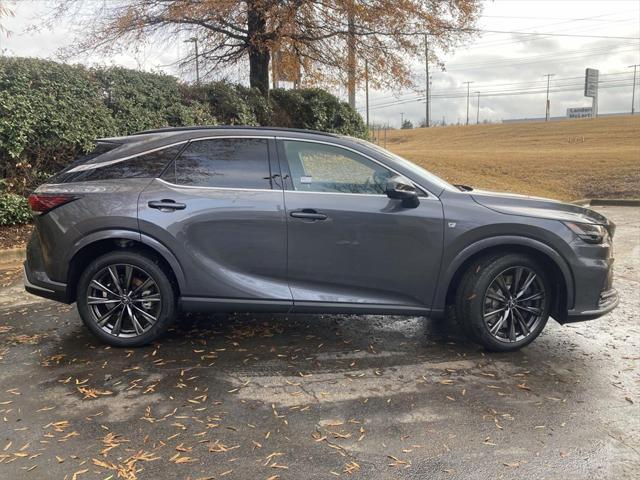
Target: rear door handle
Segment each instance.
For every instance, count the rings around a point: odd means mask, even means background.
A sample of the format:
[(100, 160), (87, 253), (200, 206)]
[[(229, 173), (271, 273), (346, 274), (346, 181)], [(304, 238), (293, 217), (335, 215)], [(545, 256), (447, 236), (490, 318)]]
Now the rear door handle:
[(309, 220), (325, 220), (329, 217), (326, 214), (318, 212), (313, 209), (305, 208), (307, 209), (295, 210), (290, 212), (290, 216), (295, 218), (299, 218)]
[(182, 203), (178, 203), (171, 199), (163, 199), (161, 200), (153, 200), (148, 202), (148, 207), (156, 209), (166, 212), (176, 210), (182, 210), (186, 208), (186, 204)]

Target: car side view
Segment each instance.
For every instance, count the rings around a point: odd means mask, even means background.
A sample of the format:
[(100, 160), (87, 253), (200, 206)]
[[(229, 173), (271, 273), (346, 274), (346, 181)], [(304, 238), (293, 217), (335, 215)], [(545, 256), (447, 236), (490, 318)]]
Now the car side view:
[(550, 316), (562, 323), (598, 318), (615, 308), (619, 298), (612, 286), (614, 224), (596, 212), (578, 206), (544, 199), (483, 191), (450, 184), (410, 162), (366, 141), (332, 134), (289, 129), (246, 127), (193, 127), (152, 130), (129, 136), (98, 140), (94, 149), (40, 186), (28, 199), (35, 216), (35, 228), (27, 249), (25, 284), (27, 291), (43, 297), (77, 305), (82, 321), (98, 338), (114, 346), (142, 346), (162, 336), (180, 311), (221, 312), (282, 312), (417, 315), (444, 319), (451, 310), (470, 338), (490, 350), (512, 352), (528, 344), (540, 334)]

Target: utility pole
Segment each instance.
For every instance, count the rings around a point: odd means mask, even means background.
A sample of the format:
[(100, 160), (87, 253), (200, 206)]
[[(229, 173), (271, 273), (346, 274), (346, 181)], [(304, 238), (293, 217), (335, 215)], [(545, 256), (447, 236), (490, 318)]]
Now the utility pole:
[(365, 92), (366, 114), (366, 124), (368, 130), (369, 128), (369, 80), (368, 61), (369, 60), (365, 59)]
[(425, 90), (426, 94), (426, 100), (425, 123), (427, 128), (431, 127), (430, 126), (430, 87), (429, 64), (428, 34), (425, 32), (425, 60), (426, 82), (425, 80), (426, 88)]
[(402, 112), (400, 113), (401, 117), (401, 122), (400, 127), (402, 130), (402, 128), (404, 124), (404, 112)]
[(187, 40), (183, 41), (186, 43), (194, 43), (195, 49), (195, 54), (196, 74), (196, 82), (199, 86), (200, 85), (199, 64), (198, 42), (198, 41), (197, 37), (192, 37)]
[(480, 91), (477, 91), (473, 93), (476, 93), (477, 95), (477, 112), (476, 125), (480, 124), (479, 123), (479, 119), (480, 103)]
[(469, 123), (469, 95), (470, 93), (469, 86), (471, 83), (475, 83), (472, 81), (468, 81), (466, 82), (462, 82), (465, 83), (467, 86), (467, 100), (466, 119), (466, 125), (470, 124)]
[(633, 85), (632, 96), (631, 115), (634, 115), (635, 111), (635, 93), (636, 79), (636, 75), (637, 67), (640, 67), (640, 63), (635, 65), (631, 65), (627, 68), (633, 68), (634, 70)]
[(546, 74), (547, 79), (546, 100), (546, 108), (545, 121), (549, 121), (550, 117), (550, 102), (549, 97), (550, 77), (555, 75), (553, 74)]
[(384, 147), (386, 150), (387, 144), (387, 130), (389, 126), (388, 121), (386, 127), (385, 125), (384, 134)]
[(356, 47), (355, 24), (355, 16), (354, 3), (352, 0), (349, 5), (349, 9), (347, 13), (348, 32), (347, 39), (347, 79), (348, 101), (349, 105), (353, 108), (355, 108), (356, 93)]

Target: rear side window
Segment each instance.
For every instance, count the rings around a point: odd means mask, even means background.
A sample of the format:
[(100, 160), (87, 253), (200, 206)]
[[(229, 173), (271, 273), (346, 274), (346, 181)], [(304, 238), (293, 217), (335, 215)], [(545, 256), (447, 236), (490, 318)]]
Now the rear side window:
[(166, 167), (178, 154), (185, 145), (176, 145), (125, 160), (103, 166), (97, 163), (95, 168), (87, 170), (75, 172), (63, 171), (48, 181), (51, 183), (62, 183), (119, 179), (138, 178), (154, 178), (160, 176), (163, 171)]
[(267, 140), (251, 138), (225, 138), (195, 141), (191, 142), (175, 162), (165, 173), (162, 178), (172, 183), (180, 185), (208, 187), (237, 188), (271, 189), (271, 181)]

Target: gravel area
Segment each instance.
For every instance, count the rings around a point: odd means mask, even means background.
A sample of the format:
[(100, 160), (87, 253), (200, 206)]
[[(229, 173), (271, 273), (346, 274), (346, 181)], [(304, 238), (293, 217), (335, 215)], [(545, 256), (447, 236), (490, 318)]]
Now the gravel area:
[(24, 293), (18, 264), (0, 266), (0, 478), (15, 479), (326, 479), (337, 478), (390, 479), (485, 479), (489, 478), (600, 479), (640, 478), (640, 208), (604, 207), (598, 209), (616, 221), (616, 287), (621, 291), (621, 304), (612, 314), (595, 321), (563, 326), (551, 321), (541, 337), (520, 352), (494, 355), (466, 341), (454, 326), (420, 317), (315, 315), (236, 315), (184, 316), (176, 329), (157, 345), (131, 350), (110, 348), (97, 342), (82, 326), (74, 306), (59, 305)]

